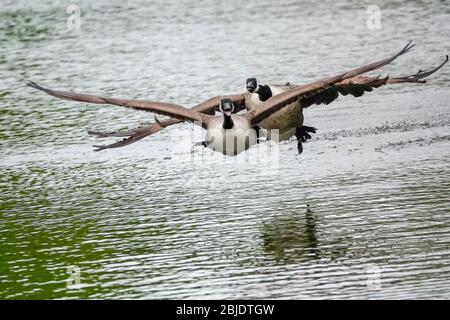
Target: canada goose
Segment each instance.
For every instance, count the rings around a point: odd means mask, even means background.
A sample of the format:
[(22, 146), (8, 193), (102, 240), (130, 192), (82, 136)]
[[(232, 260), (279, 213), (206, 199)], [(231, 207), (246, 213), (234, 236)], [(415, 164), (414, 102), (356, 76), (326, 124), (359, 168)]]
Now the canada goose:
[[(208, 100), (194, 108), (190, 109), (175, 104), (138, 100), (110, 98), (64, 91), (58, 91), (44, 88), (33, 82), (27, 85), (58, 98), (75, 101), (99, 104), (111, 104), (168, 116), (174, 118), (156, 124), (161, 128), (141, 131), (137, 134), (146, 135), (159, 131), (162, 127), (182, 121), (189, 121), (201, 126), (207, 130), (206, 139), (206, 145), (213, 150), (228, 155), (235, 155), (249, 148), (256, 143), (256, 137), (253, 127), (257, 125), (270, 116), (293, 102), (300, 101), (302, 106), (308, 106), (314, 103), (328, 103), (336, 99), (339, 93), (348, 94), (350, 90), (340, 92), (338, 85), (355, 85), (360, 86), (360, 92), (364, 93), (389, 82), (389, 78), (371, 77), (358, 77), (362, 74), (379, 68), (392, 62), (398, 57), (411, 50), (415, 46), (409, 42), (401, 51), (389, 58), (370, 64), (366, 65), (338, 75), (293, 88), (287, 91), (274, 96), (259, 105), (259, 107), (242, 114), (232, 114), (237, 105), (244, 105), (247, 94), (228, 96), (220, 99), (215, 97)], [(445, 60), (439, 67), (427, 72), (419, 71), (417, 74), (405, 77), (390, 79), (397, 82), (423, 82), (421, 79), (433, 73), (448, 61), (448, 55)], [(218, 107), (222, 112), (223, 116), (214, 116), (209, 114)], [(237, 141), (237, 143), (229, 143), (230, 140)]]
[[(279, 141), (287, 140), (295, 135), (297, 139), (297, 145), (298, 153), (301, 154), (303, 150), (302, 143), (311, 138), (310, 133), (316, 133), (315, 127), (303, 126), (304, 117), (300, 104), (300, 100), (297, 100), (286, 106), (261, 122), (257, 125), (267, 130), (278, 129), (279, 131), (278, 137)], [(291, 86), (290, 84), (280, 85), (264, 85), (258, 84), (256, 78), (248, 78), (246, 81), (246, 87), (249, 94), (245, 105), (248, 111), (258, 107), (263, 102), (267, 101), (273, 96), (291, 90), (296, 86)], [(270, 139), (270, 133), (268, 137)]]
[[(315, 133), (315, 128), (305, 126), (299, 127), (300, 122), (303, 118), (303, 110), (313, 104), (328, 104), (335, 100), (341, 94), (345, 96), (350, 94), (356, 97), (362, 96), (365, 92), (369, 92), (376, 88), (386, 84), (408, 83), (426, 83), (424, 79), (438, 70), (448, 61), (448, 56), (438, 67), (428, 71), (420, 71), (412, 75), (394, 78), (380, 79), (379, 77), (361, 76), (360, 75), (340, 81), (333, 86), (321, 92), (291, 103), (291, 109), (295, 109), (289, 112), (289, 106), (269, 117), (257, 126), (255, 128), (267, 126), (269, 128), (278, 125), (281, 133), (280, 138), (287, 138), (295, 134), (298, 141), (298, 150), (300, 154), (302, 150), (301, 142), (311, 138), (310, 133)], [(104, 133), (103, 132), (89, 131), (89, 133), (101, 137), (125, 137), (124, 139), (109, 145), (97, 146), (96, 151), (112, 148), (117, 148), (131, 144), (155, 133), (168, 126), (182, 122), (181, 120), (174, 118), (166, 120), (130, 130)], [(254, 99), (255, 91), (258, 84), (255, 78), (250, 78), (246, 80), (247, 89), (246, 93), (224, 96), (234, 102), (236, 112), (246, 109), (251, 110), (269, 99), (267, 96), (268, 90), (264, 89), (257, 92), (262, 92), (262, 97), (258, 94), (260, 101)], [(192, 108), (192, 110), (208, 114), (214, 114), (218, 109), (220, 97), (216, 96), (201, 103)], [(273, 96), (284, 92), (293, 90), (302, 86), (287, 84), (281, 85), (269, 85), (269, 89)], [(293, 121), (283, 122), (277, 121), (273, 122), (271, 119), (282, 117), (286, 114), (294, 114)], [(299, 105), (298, 101), (301, 101), (301, 112), (298, 112)], [(414, 46), (409, 42), (410, 48)]]
[[(442, 67), (448, 60), (446, 56), (446, 60), (436, 68), (428, 72), (420, 71), (416, 74), (405, 77), (397, 78), (391, 78), (382, 83), (372, 82), (374, 78), (361, 76), (345, 80), (322, 92), (308, 99), (300, 99), (286, 106), (261, 122), (257, 125), (265, 129), (279, 129), (279, 140), (286, 140), (295, 135), (297, 139), (298, 153), (302, 153), (303, 149), (302, 143), (311, 138), (310, 133), (316, 133), (316, 128), (303, 125), (304, 118), (303, 113), (303, 109), (315, 104), (319, 104), (323, 103), (328, 104), (335, 100), (339, 94), (346, 95), (350, 94), (356, 97), (362, 96), (365, 91), (372, 91), (373, 89), (385, 84), (389, 84), (409, 82), (426, 83), (422, 79), (430, 75)], [(250, 95), (247, 99), (245, 105), (248, 111), (258, 107), (261, 103), (268, 100), (273, 96), (292, 90), (299, 86), (289, 84), (289, 82), (283, 85), (259, 85), (255, 77), (246, 79), (246, 87)]]

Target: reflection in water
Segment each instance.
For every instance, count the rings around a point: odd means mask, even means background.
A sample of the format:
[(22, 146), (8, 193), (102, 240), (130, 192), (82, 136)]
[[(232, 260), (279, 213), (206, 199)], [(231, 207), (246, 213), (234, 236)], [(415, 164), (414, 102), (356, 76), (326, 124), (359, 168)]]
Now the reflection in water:
[(320, 258), (318, 246), (317, 229), (316, 231), (317, 219), (309, 204), (307, 205), (306, 211), (302, 213), (298, 212), (285, 214), (276, 217), (271, 221), (263, 223), (262, 234), (264, 248), (265, 252), (273, 256), (277, 262), (281, 262), (287, 264), (304, 260), (310, 260)]

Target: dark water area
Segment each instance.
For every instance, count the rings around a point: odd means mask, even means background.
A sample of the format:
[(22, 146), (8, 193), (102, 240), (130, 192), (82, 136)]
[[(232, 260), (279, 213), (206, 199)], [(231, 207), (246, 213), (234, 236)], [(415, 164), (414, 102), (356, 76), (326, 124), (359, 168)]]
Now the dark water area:
[[(256, 147), (235, 158), (225, 158), (183, 140), (193, 132), (190, 124), (175, 125), (135, 144), (119, 149), (93, 153), (92, 145), (106, 142), (86, 134), (89, 129), (109, 131), (134, 127), (154, 119), (150, 113), (57, 100), (25, 86), (30, 79), (51, 87), (113, 96), (156, 100), (192, 106), (214, 95), (244, 92), (247, 77), (255, 77), (264, 83), (304, 83), (391, 55), (412, 39), (418, 44), (414, 50), (379, 72), (393, 76), (409, 74), (437, 65), (450, 50), (450, 1), (320, 1), (158, 1), (76, 1), (81, 11), (81, 29), (67, 29), (67, 1), (5, 1), (0, 6), (0, 299), (135, 298), (165, 298), (382, 299), (449, 298), (450, 286), (450, 67), (431, 76), (428, 83), (385, 86), (358, 98), (342, 97), (328, 106), (313, 106), (305, 112), (305, 124), (319, 129), (298, 156), (295, 141), (280, 143), (276, 165), (251, 161), (247, 157), (258, 152)], [(381, 8), (381, 29), (367, 28), (367, 6), (376, 4)]]

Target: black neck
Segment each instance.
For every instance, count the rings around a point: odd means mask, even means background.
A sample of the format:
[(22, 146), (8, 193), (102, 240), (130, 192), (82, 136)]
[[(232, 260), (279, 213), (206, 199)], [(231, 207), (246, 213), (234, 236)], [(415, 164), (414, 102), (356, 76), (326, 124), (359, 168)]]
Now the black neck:
[(259, 87), (257, 93), (259, 95), (259, 99), (264, 102), (265, 101), (272, 97), (272, 92), (269, 86), (265, 85), (259, 85)]
[(226, 129), (232, 129), (234, 125), (234, 123), (231, 117), (232, 116), (225, 115), (224, 113), (224, 117), (223, 128)]

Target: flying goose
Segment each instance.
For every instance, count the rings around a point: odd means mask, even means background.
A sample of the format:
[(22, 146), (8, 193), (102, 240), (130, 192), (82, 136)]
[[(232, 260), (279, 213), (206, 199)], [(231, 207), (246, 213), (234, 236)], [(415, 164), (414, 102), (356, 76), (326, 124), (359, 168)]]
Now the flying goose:
[[(303, 110), (314, 104), (328, 104), (334, 101), (341, 94), (345, 96), (350, 94), (355, 97), (360, 97), (366, 92), (370, 92), (374, 89), (386, 84), (395, 84), (408, 82), (415, 83), (427, 83), (424, 79), (438, 70), (448, 62), (448, 55), (446, 58), (439, 66), (428, 71), (419, 70), (416, 74), (394, 78), (388, 78), (383, 79), (377, 77), (359, 76), (341, 81), (321, 92), (308, 98), (295, 101), (269, 117), (262, 121), (259, 125), (265, 129), (279, 129), (279, 140), (286, 140), (295, 135), (298, 142), (298, 154), (302, 153), (303, 148), (301, 144), (312, 137), (309, 133), (316, 133), (316, 128), (303, 125)], [(270, 99), (271, 97), (287, 91), (293, 90), (299, 86), (288, 83), (281, 85), (260, 85), (255, 78), (249, 78), (246, 82), (247, 91), (250, 95), (245, 104), (248, 111), (258, 107), (261, 103)]]
[[(278, 140), (280, 141), (287, 140), (295, 135), (297, 139), (297, 146), (299, 155), (303, 152), (303, 148), (302, 143), (311, 138), (310, 133), (316, 133), (316, 128), (303, 125), (304, 120), (303, 111), (300, 105), (300, 101), (297, 100), (284, 107), (282, 110), (276, 112), (269, 117), (263, 120), (258, 126), (268, 130), (268, 138), (270, 138), (270, 129), (279, 129)], [(273, 96), (289, 91), (296, 88), (288, 83), (284, 85), (264, 85), (258, 84), (256, 78), (248, 78), (246, 81), (246, 87), (249, 95), (246, 101), (246, 107), (248, 111), (258, 107), (262, 103), (268, 100)]]
[[(327, 89), (303, 99), (298, 99), (281, 110), (271, 115), (260, 123), (255, 128), (261, 127), (265, 129), (275, 128), (280, 130), (280, 140), (288, 139), (295, 134), (298, 142), (298, 152), (302, 153), (303, 148), (301, 143), (312, 137), (309, 133), (315, 133), (316, 129), (303, 125), (303, 109), (315, 104), (328, 104), (332, 102), (341, 94), (345, 96), (350, 94), (355, 97), (361, 96), (366, 92), (370, 92), (374, 89), (387, 84), (408, 83), (426, 83), (424, 79), (441, 68), (448, 61), (448, 57), (437, 67), (428, 71), (420, 71), (412, 75), (394, 78), (384, 78), (364, 76), (359, 75), (339, 82)], [(255, 78), (249, 78), (246, 82), (247, 92), (223, 97), (228, 98), (235, 104), (235, 113), (244, 109), (251, 110), (276, 95), (302, 86), (287, 84), (281, 85), (259, 85)], [(97, 146), (96, 151), (112, 148), (117, 148), (131, 144), (155, 133), (168, 126), (182, 122), (180, 119), (173, 118), (131, 130), (106, 133), (93, 131), (88, 133), (102, 137), (126, 137), (124, 139), (109, 145)], [(221, 96), (216, 96), (197, 105), (191, 109), (206, 114), (214, 114), (218, 109)], [(408, 43), (409, 50), (415, 45)]]
[[(304, 85), (296, 86), (285, 92), (278, 94), (263, 102), (259, 106), (245, 113), (237, 114), (232, 114), (237, 105), (245, 105), (248, 94), (233, 95), (221, 98), (214, 97), (191, 109), (176, 104), (138, 100), (110, 98), (65, 91), (47, 89), (33, 82), (27, 85), (58, 98), (75, 101), (99, 104), (109, 104), (147, 111), (173, 118), (162, 122), (158, 121), (154, 127), (143, 130), (137, 129), (132, 135), (150, 135), (164, 127), (178, 122), (187, 121), (192, 122), (206, 129), (206, 146), (215, 151), (228, 155), (236, 155), (254, 145), (257, 141), (254, 127), (278, 111), (291, 104), (298, 101), (303, 105), (309, 106), (314, 103), (328, 103), (334, 100), (344, 90), (351, 91), (348, 86), (359, 86), (363, 93), (390, 82), (389, 78), (371, 77), (360, 77), (361, 74), (377, 69), (392, 62), (398, 57), (411, 50), (415, 46), (409, 42), (403, 49), (396, 54), (386, 59), (360, 67), (333, 77), (329, 77)], [(405, 77), (391, 79), (397, 82), (423, 82), (421, 79), (436, 71), (449, 59), (447, 55), (446, 61), (436, 68), (427, 72), (419, 71), (417, 74)], [(218, 107), (223, 116), (214, 116), (210, 114)], [(346, 89), (338, 90), (339, 85)]]

